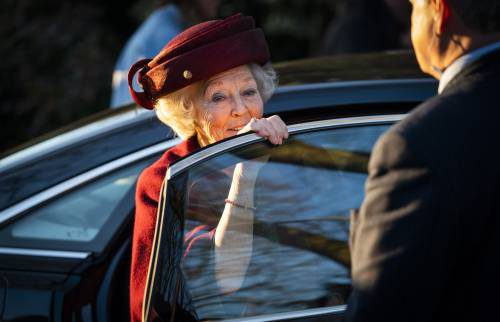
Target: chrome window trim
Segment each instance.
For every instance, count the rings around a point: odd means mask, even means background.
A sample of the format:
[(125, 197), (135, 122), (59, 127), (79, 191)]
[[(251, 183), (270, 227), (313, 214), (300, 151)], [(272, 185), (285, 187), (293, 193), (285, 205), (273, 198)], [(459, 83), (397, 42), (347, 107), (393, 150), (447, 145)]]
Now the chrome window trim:
[[(204, 160), (222, 152), (229, 148), (233, 148), (265, 139), (253, 133), (236, 136), (235, 138), (206, 147), (204, 150), (187, 157), (171, 165), (167, 170), (166, 179), (169, 180), (185, 169)], [(404, 118), (405, 114), (397, 114), (393, 115), (367, 116), (332, 119), (302, 123), (288, 126), (288, 130), (291, 135), (302, 131), (324, 128), (329, 128), (359, 125), (395, 122), (399, 121)]]
[(13, 219), (28, 210), (61, 194), (80, 185), (84, 184), (101, 176), (129, 164), (163, 151), (181, 142), (181, 138), (175, 138), (146, 148), (112, 161), (60, 183), (26, 199), (0, 212), (0, 224)]
[(252, 317), (239, 318), (233, 319), (223, 320), (221, 321), (228, 322), (267, 322), (289, 320), (293, 319), (313, 317), (322, 315), (337, 314), (341, 314), (345, 312), (347, 308), (347, 305), (336, 306), (310, 309), (305, 310), (280, 313), (271, 314)]
[(36, 249), (16, 248), (4, 247), (0, 247), (0, 255), (16, 255), (36, 257), (49, 257), (60, 258), (81, 259), (85, 259), (90, 256), (90, 252), (65, 251), (53, 250)]

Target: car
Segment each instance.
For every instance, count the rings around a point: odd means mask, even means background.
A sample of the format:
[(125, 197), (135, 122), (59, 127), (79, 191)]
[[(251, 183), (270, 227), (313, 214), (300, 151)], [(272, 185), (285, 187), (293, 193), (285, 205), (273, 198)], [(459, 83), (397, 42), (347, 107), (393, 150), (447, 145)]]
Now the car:
[[(350, 288), (348, 238), (349, 228), (348, 213), (361, 203), (369, 154), (377, 138), (415, 106), (436, 93), (437, 83), (420, 72), (413, 55), (407, 51), (315, 58), (276, 64), (281, 84), (265, 108), (266, 114), (279, 114), (289, 126), (290, 138), (284, 145), (274, 148), (253, 134), (246, 134), (218, 142), (178, 161), (169, 168), (164, 192), (166, 200), (178, 198), (176, 204), (167, 203), (159, 218), (145, 301), (145, 321), (154, 320), (158, 316), (181, 320), (180, 311), (197, 320), (294, 321), (318, 321), (342, 317)], [(131, 106), (105, 112), (17, 149), (0, 158), (0, 321), (129, 321), (128, 292), (135, 183), (140, 172), (160, 156), (162, 152), (180, 142), (173, 132), (159, 122), (153, 112)], [(195, 214), (189, 201), (189, 185), (208, 180), (211, 187), (218, 185), (208, 175), (256, 158), (265, 159), (257, 185), (255, 218), (251, 237), (254, 250), (248, 252), (249, 263), (236, 278), (243, 283), (230, 290), (220, 286), (224, 279), (217, 276), (211, 248), (192, 248), (193, 255), (184, 256), (189, 240), (184, 241), (185, 233), (202, 224), (213, 227), (217, 222)], [(205, 208), (214, 200), (221, 206), (221, 199), (206, 199)], [(177, 282), (184, 283), (182, 288), (174, 288)], [(211, 189), (225, 194), (225, 189)]]

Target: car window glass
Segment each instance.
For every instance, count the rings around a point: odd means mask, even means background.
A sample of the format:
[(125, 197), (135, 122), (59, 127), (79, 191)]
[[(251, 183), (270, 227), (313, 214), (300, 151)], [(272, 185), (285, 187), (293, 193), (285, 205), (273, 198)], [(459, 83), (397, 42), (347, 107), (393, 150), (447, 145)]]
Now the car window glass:
[(133, 190), (137, 178), (140, 172), (150, 160), (146, 162), (140, 162), (115, 171), (85, 185), (79, 187), (58, 198), (53, 200), (23, 216), (0, 231), (0, 240), (5, 244), (26, 246), (26, 240), (30, 244), (40, 246), (51, 242), (56, 250), (66, 243), (74, 243), (88, 246), (75, 247), (79, 250), (98, 250), (101, 245), (94, 245), (106, 228), (116, 228), (127, 213), (120, 214), (116, 217), (111, 217), (126, 197), (132, 199), (127, 202), (132, 208), (133, 204)]
[[(168, 182), (161, 248), (159, 269), (160, 283), (153, 293), (153, 310), (160, 314), (173, 314), (166, 309), (165, 299), (179, 299), (183, 314), (201, 320), (246, 317), (345, 304), (350, 291), (350, 258), (348, 246), (350, 210), (359, 207), (363, 197), (369, 154), (377, 138), (387, 129), (387, 124), (318, 130), (292, 135), (283, 146), (272, 147), (266, 142), (257, 143), (225, 153), (195, 166)], [(234, 178), (234, 172), (240, 165), (245, 169), (256, 169), (253, 184), (247, 186)], [(240, 200), (238, 206), (226, 200), (235, 187), (235, 182), (241, 183)], [(177, 205), (175, 195), (186, 194)]]

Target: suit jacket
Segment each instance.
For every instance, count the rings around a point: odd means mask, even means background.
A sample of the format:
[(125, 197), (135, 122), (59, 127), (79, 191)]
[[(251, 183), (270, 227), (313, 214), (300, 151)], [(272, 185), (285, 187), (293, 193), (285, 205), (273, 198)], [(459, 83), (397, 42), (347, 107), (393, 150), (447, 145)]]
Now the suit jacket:
[(496, 51), (469, 65), (452, 80), (441, 94), (420, 105), (411, 114), (381, 137), (374, 148), (369, 165), (369, 175), (365, 188), (366, 195), (359, 212), (352, 220), (351, 242), (353, 290), (348, 304), (347, 321), (477, 321), (499, 320), (500, 284), (500, 162), (498, 150), (500, 146), (500, 51)]

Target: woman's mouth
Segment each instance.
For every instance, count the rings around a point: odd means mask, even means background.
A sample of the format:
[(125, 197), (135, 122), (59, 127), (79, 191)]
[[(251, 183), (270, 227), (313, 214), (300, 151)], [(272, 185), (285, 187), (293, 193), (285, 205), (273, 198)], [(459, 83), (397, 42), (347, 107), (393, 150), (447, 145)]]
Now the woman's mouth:
[(237, 126), (239, 127), (234, 127), (229, 129), (229, 131), (232, 131), (236, 132), (240, 131), (243, 127), (244, 126)]

